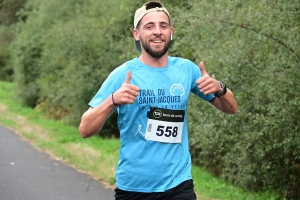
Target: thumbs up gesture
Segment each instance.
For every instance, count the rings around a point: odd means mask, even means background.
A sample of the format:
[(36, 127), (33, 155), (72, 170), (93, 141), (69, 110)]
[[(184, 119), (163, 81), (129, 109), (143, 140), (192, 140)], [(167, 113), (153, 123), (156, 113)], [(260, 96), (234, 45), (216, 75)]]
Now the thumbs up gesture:
[(126, 104), (131, 104), (135, 101), (137, 96), (138, 96), (140, 88), (139, 87), (129, 83), (132, 77), (132, 75), (131, 71), (128, 71), (127, 76), (124, 82), (120, 88), (115, 92), (114, 91), (113, 96), (115, 104), (119, 105)]
[(205, 69), (204, 62), (200, 62), (199, 66), (200, 72), (201, 70), (202, 75), (196, 82), (200, 91), (206, 95), (215, 93), (221, 91), (222, 89), (218, 81), (209, 76)]

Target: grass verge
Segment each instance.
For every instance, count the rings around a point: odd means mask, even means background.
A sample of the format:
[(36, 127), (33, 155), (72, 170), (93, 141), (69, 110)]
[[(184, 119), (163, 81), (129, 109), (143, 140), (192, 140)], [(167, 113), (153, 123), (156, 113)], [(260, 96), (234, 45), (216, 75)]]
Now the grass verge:
[[(81, 171), (89, 174), (94, 178), (103, 182), (109, 187), (113, 187), (115, 180), (115, 169), (118, 158), (118, 153), (120, 144), (118, 139), (105, 139), (95, 136), (86, 139), (82, 139), (78, 132), (78, 128), (65, 125), (57, 121), (47, 119), (40, 113), (30, 108), (22, 106), (19, 101), (15, 96), (15, 84), (0, 81), (0, 124), (13, 130), (17, 133), (31, 142), (37, 149), (48, 152), (54, 159), (59, 159)], [(193, 166), (192, 172), (198, 199), (207, 200), (275, 200), (280, 199), (278, 195), (270, 193), (250, 193), (238, 187), (229, 184), (224, 181), (213, 176), (197, 166)]]

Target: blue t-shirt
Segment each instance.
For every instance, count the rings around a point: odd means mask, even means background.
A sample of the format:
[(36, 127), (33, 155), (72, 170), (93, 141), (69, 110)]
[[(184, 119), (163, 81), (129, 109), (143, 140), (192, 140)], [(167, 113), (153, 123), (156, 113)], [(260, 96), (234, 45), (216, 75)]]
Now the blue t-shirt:
[[(168, 65), (162, 68), (156, 68), (146, 65), (136, 58), (125, 63), (114, 70), (108, 77), (102, 85), (98, 92), (89, 104), (92, 107), (96, 107), (114, 92), (119, 89), (126, 79), (128, 70), (133, 74), (130, 83), (140, 87), (139, 95), (134, 103), (123, 105), (117, 108), (118, 114), (118, 125), (120, 132), (120, 140), (121, 144), (118, 164), (116, 172), (116, 186), (123, 190), (137, 192), (163, 192), (176, 186), (184, 181), (192, 178), (191, 173), (191, 159), (189, 151), (188, 139), (187, 112), (188, 99), (190, 91), (207, 101), (211, 100), (216, 96), (212, 95), (205, 95), (199, 91), (196, 80), (201, 77), (201, 72), (198, 66), (188, 60), (175, 57), (168, 57)], [(148, 116), (151, 107), (173, 110), (181, 110), (185, 111), (183, 126), (181, 143), (167, 143), (150, 140), (145, 139), (145, 133), (147, 128)]]

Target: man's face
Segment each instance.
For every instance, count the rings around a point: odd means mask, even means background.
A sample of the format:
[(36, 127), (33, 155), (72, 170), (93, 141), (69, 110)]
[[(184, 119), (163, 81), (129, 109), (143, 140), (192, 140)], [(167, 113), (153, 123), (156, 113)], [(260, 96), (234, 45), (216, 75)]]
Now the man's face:
[(140, 23), (139, 33), (139, 37), (141, 44), (142, 48), (150, 55), (155, 58), (160, 58), (167, 53), (168, 50), (170, 46), (171, 40), (170, 38), (172, 33), (173, 33), (173, 29), (170, 25), (168, 16), (163, 12), (153, 12), (145, 15), (142, 19)]

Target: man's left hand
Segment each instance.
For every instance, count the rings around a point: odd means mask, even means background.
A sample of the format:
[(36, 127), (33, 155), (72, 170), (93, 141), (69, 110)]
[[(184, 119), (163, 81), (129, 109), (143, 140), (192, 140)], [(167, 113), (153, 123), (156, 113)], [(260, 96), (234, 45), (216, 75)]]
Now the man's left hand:
[(202, 74), (202, 78), (201, 76), (196, 82), (200, 91), (206, 95), (211, 94), (213, 94), (222, 90), (222, 89), (218, 81), (210, 76), (209, 75), (206, 71), (205, 69), (204, 62), (200, 62), (199, 67)]

